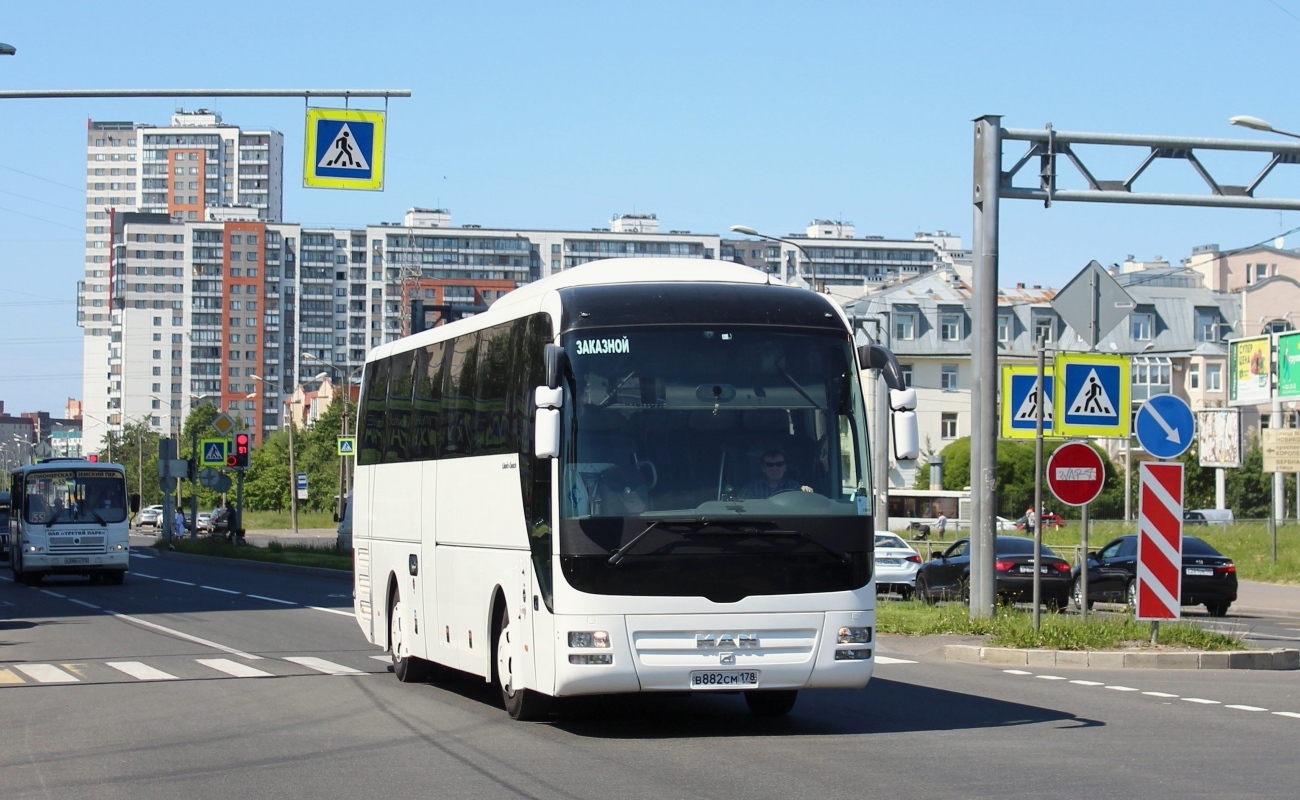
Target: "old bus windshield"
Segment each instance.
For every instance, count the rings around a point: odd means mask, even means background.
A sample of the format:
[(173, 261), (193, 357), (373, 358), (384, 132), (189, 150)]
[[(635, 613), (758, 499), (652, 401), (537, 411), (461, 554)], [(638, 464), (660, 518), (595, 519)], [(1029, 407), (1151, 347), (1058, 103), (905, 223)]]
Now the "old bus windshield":
[(76, 469), (63, 471), (33, 472), (28, 475), (24, 489), (25, 521), (34, 524), (89, 523), (102, 524), (123, 522), (126, 518), (125, 482), (121, 473), (105, 470)]
[(572, 372), (572, 400), (566, 400), (569, 429), (563, 460), (562, 517), (607, 517), (676, 518), (683, 515), (778, 516), (859, 516), (868, 513), (867, 447), (859, 382), (848, 337), (842, 333), (811, 331), (775, 332), (768, 328), (738, 326), (734, 328), (634, 328), (626, 330), (584, 330), (567, 334), (563, 342)]

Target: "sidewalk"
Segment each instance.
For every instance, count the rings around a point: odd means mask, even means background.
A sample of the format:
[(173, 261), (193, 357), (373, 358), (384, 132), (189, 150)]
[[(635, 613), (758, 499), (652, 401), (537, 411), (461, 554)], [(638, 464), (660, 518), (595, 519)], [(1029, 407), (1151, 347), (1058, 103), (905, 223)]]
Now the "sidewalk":
[(1231, 607), (1229, 615), (1279, 616), (1300, 618), (1300, 586), (1273, 584), (1240, 580), (1237, 600)]

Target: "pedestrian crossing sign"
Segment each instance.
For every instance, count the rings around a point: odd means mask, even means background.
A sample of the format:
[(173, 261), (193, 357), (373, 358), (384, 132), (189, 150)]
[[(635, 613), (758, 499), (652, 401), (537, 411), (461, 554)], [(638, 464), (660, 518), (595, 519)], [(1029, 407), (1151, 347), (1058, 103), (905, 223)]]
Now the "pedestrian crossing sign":
[(322, 108), (307, 108), (305, 141), (304, 187), (370, 190), (382, 191), (383, 186), (383, 170), (386, 112)]
[[(1032, 364), (1015, 364), (1002, 366), (1001, 397), (1001, 437), (1011, 439), (1034, 439), (1037, 432), (1037, 411), (1039, 400), (1037, 366)], [(1043, 428), (1044, 436), (1055, 436), (1053, 428), (1053, 372), (1050, 367), (1045, 369), (1045, 381), (1046, 385)]]
[(1122, 355), (1062, 352), (1055, 355), (1056, 385), (1054, 395), (1056, 431), (1060, 436), (1079, 436), (1123, 437), (1129, 435), (1131, 419), (1129, 357)]
[(229, 443), (227, 439), (200, 439), (201, 466), (225, 466)]
[(337, 439), (337, 454), (340, 456), (353, 456), (355, 453), (355, 436), (339, 436)]

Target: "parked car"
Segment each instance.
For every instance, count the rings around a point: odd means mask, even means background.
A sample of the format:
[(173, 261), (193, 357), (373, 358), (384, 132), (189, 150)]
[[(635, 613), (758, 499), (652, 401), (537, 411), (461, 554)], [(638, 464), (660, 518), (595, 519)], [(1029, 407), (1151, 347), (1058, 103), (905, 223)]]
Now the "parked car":
[(997, 516), (996, 519), (996, 531), (1014, 531), (1019, 527), (1017, 523), (1005, 517)]
[(877, 593), (892, 592), (899, 594), (904, 600), (910, 599), (914, 591), (916, 576), (922, 561), (919, 553), (898, 536), (886, 531), (875, 531), (874, 558), (876, 586)]
[[(969, 603), (970, 539), (962, 539), (921, 566), (916, 577), (915, 590), (918, 597), (930, 604), (943, 599), (959, 598)], [(1026, 536), (995, 536), (995, 593), (1000, 601), (1033, 601), (1034, 540)], [(1040, 597), (1045, 605), (1063, 611), (1068, 604), (1071, 584), (1071, 565), (1044, 545), (1040, 547)]]
[(229, 530), (230, 514), (230, 509), (223, 506), (219, 506), (209, 511), (208, 530), (214, 533), (224, 533)]
[[(1190, 536), (1183, 536), (1183, 570), (1180, 601), (1182, 606), (1205, 605), (1210, 616), (1223, 617), (1237, 597), (1238, 581), (1234, 562), (1201, 539)], [(1116, 538), (1088, 557), (1088, 604), (1090, 608), (1095, 602), (1119, 602), (1134, 607), (1136, 603), (1137, 581), (1137, 535), (1127, 535)], [(1072, 571), (1071, 595), (1076, 607), (1082, 607), (1082, 588), (1077, 565)]]
[(211, 512), (199, 512), (197, 516), (197, 521), (196, 528), (198, 532), (212, 532), (211, 519)]
[(163, 505), (151, 505), (143, 508), (138, 512), (136, 523), (139, 528), (149, 527), (158, 528), (163, 509)]
[(1197, 525), (1206, 525), (1207, 521), (1205, 517), (1200, 511), (1190, 510), (1184, 510), (1183, 515), (1184, 526)]

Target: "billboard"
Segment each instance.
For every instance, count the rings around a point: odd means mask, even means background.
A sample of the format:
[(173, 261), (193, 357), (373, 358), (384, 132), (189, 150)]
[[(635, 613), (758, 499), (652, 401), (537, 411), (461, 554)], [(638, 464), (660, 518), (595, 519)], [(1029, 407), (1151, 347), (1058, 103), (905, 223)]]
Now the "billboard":
[(1278, 397), (1285, 400), (1300, 399), (1300, 332), (1281, 334), (1278, 338), (1277, 351)]
[(1202, 410), (1198, 414), (1197, 436), (1200, 467), (1241, 467), (1241, 457), (1240, 410), (1227, 408)]
[(1263, 336), (1229, 341), (1229, 386), (1228, 405), (1253, 405), (1270, 402), (1271, 398), (1271, 336)]

